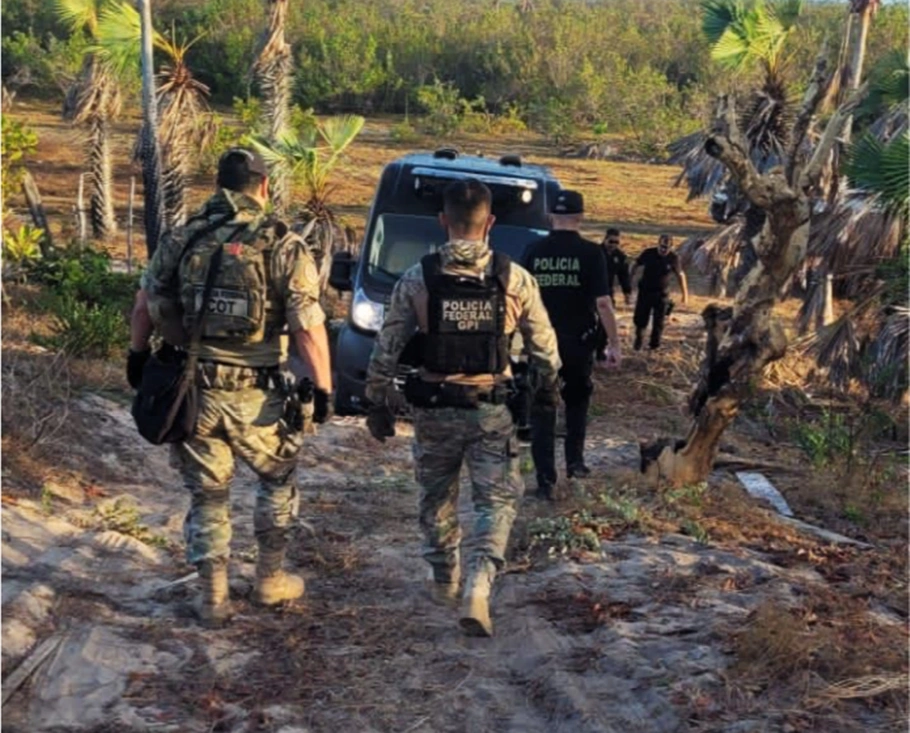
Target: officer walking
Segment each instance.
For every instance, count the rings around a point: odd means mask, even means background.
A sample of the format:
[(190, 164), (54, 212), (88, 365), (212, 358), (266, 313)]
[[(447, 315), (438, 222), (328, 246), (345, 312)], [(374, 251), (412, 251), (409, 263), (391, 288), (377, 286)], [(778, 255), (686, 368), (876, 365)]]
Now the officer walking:
[(405, 397), (414, 408), (416, 478), (421, 487), (419, 514), (425, 542), (424, 556), (431, 568), (428, 584), (436, 602), (455, 603), (461, 575), (460, 531), (457, 513), (460, 468), (466, 460), (470, 472), (475, 518), (459, 623), (466, 635), (492, 636), (489, 597), (495, 574), (504, 566), (506, 545), (516, 512), (516, 503), (523, 492), (513, 421), (507, 405), (510, 383), (509, 341), (518, 329), (540, 380), (535, 401), (555, 406), (559, 361), (556, 340), (535, 281), (524, 269), (490, 248), (486, 239), (493, 224), (491, 191), (482, 183), (472, 179), (454, 182), (445, 187), (440, 221), (448, 236), (447, 244), (408, 270), (396, 285), (368, 367), (366, 393), (371, 405), (366, 425), (378, 441), (394, 435), (394, 379), (400, 354), (416, 334), (423, 365), (405, 387)]
[[(584, 461), (587, 413), (593, 388), (591, 377), (598, 327), (601, 322), (607, 333), (606, 366), (619, 367), (621, 357), (615, 314), (603, 259), (598, 245), (582, 238), (579, 231), (583, 218), (584, 206), (583, 195), (574, 191), (562, 191), (558, 195), (551, 213), (552, 233), (529, 248), (525, 263), (536, 279), (551, 321), (557, 334), (562, 367), (560, 374), (566, 413), (565, 451), (567, 474), (570, 478), (585, 478), (591, 473)], [(532, 412), (532, 453), (536, 468), (539, 498), (552, 500), (557, 476), (555, 464), (555, 408), (539, 404)]]
[(618, 282), (624, 297), (625, 304), (630, 306), (632, 290), (627, 256), (620, 247), (620, 238), (621, 234), (619, 229), (612, 227), (607, 229), (602, 244), (601, 250), (607, 269), (608, 288), (615, 293), (614, 282)]
[[(164, 235), (144, 274), (132, 315), (128, 378), (133, 388), (139, 388), (153, 330), (172, 335), (188, 328), (207, 305), (198, 346), (197, 384), (200, 388), (197, 430), (189, 440), (175, 445), (173, 454), (191, 499), (184, 527), (187, 561), (197, 566), (203, 591), (198, 615), (205, 626), (221, 626), (230, 616), (228, 573), (231, 532), (229, 486), (237, 455), (254, 470), (260, 480), (254, 512), (254, 527), (259, 549), (254, 596), (259, 603), (270, 605), (300, 597), (304, 591), (303, 578), (282, 571), (290, 524), (296, 516), (298, 499), (294, 475), (303, 434), (285, 420), (287, 393), (277, 371), (281, 356), (280, 333), (286, 324), (298, 350), (309, 366), (315, 387), (314, 422), (326, 419), (332, 386), (325, 318), (320, 305), (316, 265), (302, 240), (263, 212), (269, 195), (266, 164), (257, 153), (237, 147), (224, 154), (218, 163), (217, 191), (186, 224)], [(205, 305), (201, 297), (208, 279), (211, 296)]]
[[(631, 291), (631, 286), (628, 260), (626, 254), (619, 248), (620, 240), (620, 233), (619, 229), (612, 227), (607, 229), (605, 236), (602, 242), (601, 251), (607, 271), (607, 277), (608, 287), (611, 293), (615, 294), (616, 290), (614, 283), (617, 281), (622, 292), (626, 306), (630, 305)], [(606, 361), (607, 334), (601, 323), (597, 333), (596, 354), (597, 361), (602, 362)], [(617, 302), (614, 295), (614, 307)]]
[(679, 284), (684, 305), (688, 303), (687, 279), (681, 268), (677, 254), (671, 250), (672, 241), (669, 235), (661, 234), (658, 241), (658, 246), (646, 249), (639, 255), (633, 268), (632, 279), (641, 271), (641, 277), (638, 283), (638, 292), (633, 319), (636, 330), (634, 344), (634, 350), (641, 350), (645, 330), (653, 317), (649, 346), (652, 351), (659, 348), (665, 320), (672, 306), (669, 296), (670, 273), (674, 274)]

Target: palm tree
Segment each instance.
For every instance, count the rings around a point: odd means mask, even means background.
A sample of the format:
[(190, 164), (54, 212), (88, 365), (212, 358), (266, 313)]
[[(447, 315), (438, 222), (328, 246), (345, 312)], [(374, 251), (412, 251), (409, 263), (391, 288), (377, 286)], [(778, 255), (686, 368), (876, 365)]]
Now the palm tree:
[[(267, 142), (272, 145), (278, 145), (288, 131), (291, 96), (293, 58), (291, 48), (285, 38), (285, 29), (289, 0), (267, 0), (269, 11), (269, 20), (253, 70), (260, 87), (264, 105), (264, 112), (268, 125)], [(271, 198), (277, 213), (284, 214), (290, 203), (290, 194), (287, 168), (283, 157), (272, 160), (270, 172)]]
[(207, 108), (205, 100), (209, 92), (208, 87), (195, 79), (185, 61), (186, 53), (196, 40), (182, 44), (177, 43), (172, 32), (171, 39), (161, 38), (155, 45), (166, 54), (168, 61), (162, 65), (158, 73), (158, 134), (161, 147), (163, 200), (166, 226), (170, 228), (182, 225), (186, 219), (185, 188), (199, 152), (206, 147), (213, 132), (209, 118), (205, 115)]
[(323, 288), (327, 282), (332, 253), (349, 249), (348, 233), (340, 224), (327, 202), (332, 190), (330, 178), (342, 155), (363, 128), (365, 121), (363, 117), (350, 115), (325, 119), (305, 131), (287, 131), (273, 143), (254, 137), (253, 144), (272, 168), (281, 167), (288, 172), (291, 185), (289, 195), (301, 188), (305, 201), (301, 216), (314, 224), (310, 229), (309, 240), (315, 245)]
[[(896, 398), (907, 392), (907, 352), (910, 315), (907, 290), (908, 224), (910, 217), (910, 129), (907, 110), (910, 60), (900, 51), (882, 59), (870, 76), (870, 95), (855, 117), (869, 125), (848, 151), (844, 171), (851, 187), (841, 191), (833, 206), (821, 215), (809, 243), (808, 254), (818, 261), (821, 275), (833, 274), (837, 294), (852, 304), (842, 317), (815, 336), (815, 346), (820, 365), (828, 367), (833, 383), (844, 386), (853, 378), (860, 378), (875, 395)], [(800, 328), (806, 330), (816, 321), (824, 299), (820, 293), (819, 276), (800, 313)]]
[[(710, 45), (712, 58), (738, 76), (757, 69), (762, 73), (762, 81), (743, 106), (742, 125), (750, 159), (760, 173), (780, 164), (785, 159), (789, 132), (793, 123), (793, 107), (788, 90), (789, 59), (786, 53), (786, 43), (795, 28), (802, 11), (802, 0), (756, 0), (748, 4), (737, 0), (701, 0), (702, 30)], [(741, 215), (748, 209), (748, 203), (724, 166), (705, 152), (705, 132), (696, 132), (668, 145), (670, 160), (683, 168), (674, 185), (687, 182), (690, 199), (712, 194), (712, 216), (724, 226), (705, 240), (691, 238), (680, 248), (683, 259), (692, 259), (714, 273), (720, 292), (731, 293), (740, 278), (731, 276), (732, 271), (746, 273), (757, 257), (750, 249), (747, 223)]]
[(91, 181), (90, 212), (93, 236), (103, 240), (110, 238), (116, 231), (112, 190), (112, 168), (109, 141), (110, 122), (120, 112), (121, 96), (116, 74), (116, 59), (105, 53), (112, 29), (132, 23), (131, 10), (138, 30), (138, 15), (128, 4), (114, 0), (56, 0), (57, 13), (63, 23), (74, 33), (87, 33), (93, 41), (84, 58), (81, 71), (66, 95), (63, 110), (64, 119), (87, 126), (89, 138), (87, 150), (87, 160)]

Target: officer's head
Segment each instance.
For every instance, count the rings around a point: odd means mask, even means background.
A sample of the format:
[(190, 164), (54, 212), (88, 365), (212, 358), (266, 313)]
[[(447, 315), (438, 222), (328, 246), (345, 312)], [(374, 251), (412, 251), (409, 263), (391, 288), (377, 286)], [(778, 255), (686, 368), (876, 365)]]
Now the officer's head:
[(242, 148), (232, 148), (222, 155), (218, 163), (217, 183), (218, 187), (245, 194), (264, 204), (268, 198), (268, 169), (262, 157), (257, 152)]
[(612, 227), (607, 229), (603, 242), (604, 246), (609, 250), (612, 250), (619, 246), (620, 242), (620, 230)]
[(492, 194), (488, 187), (476, 179), (466, 179), (452, 182), (445, 187), (443, 194), (443, 210), (439, 216), (440, 223), (446, 231), (450, 240), (461, 239), (480, 241), (485, 240), (495, 220), (491, 213), (492, 205)]
[(667, 255), (671, 251), (672, 243), (672, 239), (669, 235), (665, 234), (660, 234), (658, 241), (658, 252), (662, 255)]
[(582, 194), (575, 191), (563, 190), (558, 193), (551, 210), (550, 219), (552, 230), (579, 230), (583, 219), (584, 201)]

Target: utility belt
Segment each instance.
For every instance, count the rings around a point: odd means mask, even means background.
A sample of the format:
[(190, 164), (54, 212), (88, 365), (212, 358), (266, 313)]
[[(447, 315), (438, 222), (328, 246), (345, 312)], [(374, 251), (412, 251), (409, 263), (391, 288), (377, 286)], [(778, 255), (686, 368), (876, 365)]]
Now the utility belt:
[(202, 389), (212, 389), (228, 391), (235, 391), (252, 388), (265, 390), (272, 389), (285, 389), (285, 385), (278, 366), (260, 367), (245, 367), (225, 364), (216, 362), (200, 362), (197, 365), (196, 373), (197, 383)]
[(481, 403), (494, 404), (508, 404), (515, 390), (511, 383), (499, 384), (490, 387), (456, 384), (449, 382), (427, 382), (415, 374), (409, 376), (405, 382), (404, 393), (407, 402), (414, 407), (427, 408), (439, 408), (452, 407), (468, 409), (477, 409)]

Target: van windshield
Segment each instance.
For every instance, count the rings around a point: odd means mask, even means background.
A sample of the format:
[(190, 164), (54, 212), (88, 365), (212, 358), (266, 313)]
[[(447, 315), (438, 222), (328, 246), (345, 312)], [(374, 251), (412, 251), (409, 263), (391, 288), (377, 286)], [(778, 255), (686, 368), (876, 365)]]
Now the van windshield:
[[(367, 274), (380, 283), (394, 284), (407, 269), (419, 262), (424, 255), (435, 251), (446, 242), (446, 235), (436, 217), (398, 214), (382, 214), (377, 219), (369, 246)], [(490, 242), (494, 250), (505, 253), (514, 260), (520, 262), (527, 247), (549, 233), (544, 230), (508, 225), (494, 225), (490, 233)]]

